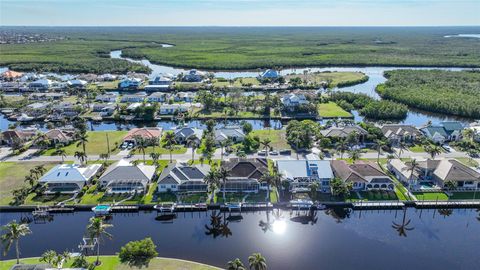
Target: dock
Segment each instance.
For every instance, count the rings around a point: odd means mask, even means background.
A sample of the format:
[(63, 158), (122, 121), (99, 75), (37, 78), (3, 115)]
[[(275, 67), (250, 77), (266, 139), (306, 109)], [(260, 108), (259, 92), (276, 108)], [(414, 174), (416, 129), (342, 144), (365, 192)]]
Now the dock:
[(113, 212), (138, 212), (139, 210), (139, 206), (135, 205), (115, 205), (111, 207), (110, 211)]
[(352, 203), (352, 208), (355, 210), (364, 210), (383, 209), (401, 209), (405, 207), (405, 203), (398, 201), (382, 201), (378, 202), (372, 201), (374, 202), (356, 202)]
[(463, 200), (459, 201), (415, 201), (414, 204), (415, 204), (415, 208), (480, 208), (480, 201), (474, 201)]

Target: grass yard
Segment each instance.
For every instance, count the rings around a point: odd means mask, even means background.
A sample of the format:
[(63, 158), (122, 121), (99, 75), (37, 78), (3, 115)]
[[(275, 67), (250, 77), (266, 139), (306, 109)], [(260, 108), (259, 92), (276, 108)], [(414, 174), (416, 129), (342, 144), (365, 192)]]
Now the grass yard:
[(251, 132), (251, 136), (257, 136), (259, 137), (261, 141), (267, 138), (271, 140), (271, 144), (270, 144), (275, 150), (286, 149), (291, 149), (290, 145), (287, 143), (286, 136), (286, 131), (284, 130), (275, 130), (272, 129), (268, 130), (255, 130)]
[[(220, 269), (215, 267), (206, 265), (199, 263), (170, 258), (155, 258), (150, 261), (149, 266), (141, 269), (148, 270), (181, 270), (185, 269), (194, 270), (215, 270)], [(132, 268), (124, 264), (121, 264), (117, 256), (101, 256), (100, 261), (101, 259), (102, 264), (94, 268), (97, 270), (126, 270), (139, 269), (137, 268)], [(0, 262), (0, 270), (8, 270), (15, 264), (16, 260), (8, 260)], [(21, 259), (20, 262), (26, 264), (34, 264), (41, 263), (38, 258), (27, 258), (25, 259)], [(71, 267), (71, 263), (74, 261), (71, 258), (63, 267)], [(91, 256), (86, 259), (90, 262), (94, 262), (96, 258), (95, 256)]]
[(425, 152), (424, 147), (421, 145), (413, 145), (415, 146), (411, 146), (407, 148), (412, 152), (416, 153)]
[[(86, 144), (86, 151), (87, 155), (97, 155), (108, 152), (107, 142), (106, 135), (108, 133), (109, 142), (110, 146), (110, 150), (112, 153), (116, 153), (120, 150), (115, 148), (115, 141), (120, 145), (124, 137), (127, 133), (127, 131), (87, 131), (88, 138), (88, 142)], [(63, 148), (68, 156), (73, 156), (76, 151), (83, 151), (82, 146), (77, 147), (77, 143), (75, 142)], [(53, 156), (56, 150), (56, 149), (49, 149), (42, 154)]]
[(227, 87), (231, 86), (237, 88), (243, 87), (242, 86), (242, 84), (246, 85), (250, 84), (253, 86), (257, 86), (261, 85), (257, 78), (251, 77), (246, 77), (242, 78), (237, 78), (233, 80), (233, 84), (230, 84), (229, 80), (227, 79), (218, 79), (213, 80), (213, 83), (212, 83), (214, 87)]
[(58, 163), (32, 162), (24, 162), (20, 163), (10, 162), (0, 162), (0, 205), (8, 205), (13, 198), (11, 192), (16, 189), (24, 185), (28, 185), (24, 181), (24, 177), (29, 174), (30, 169), (31, 169), (38, 165), (45, 165), (46, 170), (49, 170)]
[(184, 203), (207, 203), (208, 199), (208, 194), (205, 192), (199, 192), (197, 193), (191, 193), (187, 195), (177, 195), (179, 201), (183, 202)]
[(449, 198), (446, 193), (440, 192), (412, 192), (419, 201), (426, 200), (436, 201), (437, 200), (448, 200)]
[(363, 82), (369, 78), (366, 75), (360, 72), (314, 72), (316, 73), (299, 74), (291, 75), (287, 75), (287, 80), (293, 78), (298, 77), (311, 83), (317, 85), (322, 82), (326, 82), (330, 81), (330, 87), (333, 87), (345, 85), (351, 85)]
[[(150, 155), (151, 153), (155, 152), (161, 155), (166, 155), (165, 157), (161, 156), (164, 158), (167, 158), (171, 151), (165, 148), (156, 146), (154, 151), (154, 148), (150, 146), (145, 149), (145, 151), (146, 159), (150, 159)], [(172, 154), (182, 154), (186, 153), (187, 149), (185, 146), (181, 145), (176, 145), (172, 152)], [(140, 150), (136, 148), (132, 150), (132, 153), (138, 155), (142, 155), (142, 151), (140, 151)]]
[(339, 118), (337, 117), (347, 118), (352, 117), (352, 114), (346, 111), (336, 104), (337, 103), (331, 102), (327, 102), (329, 103), (320, 103), (318, 106), (318, 113), (320, 117), (329, 118)]

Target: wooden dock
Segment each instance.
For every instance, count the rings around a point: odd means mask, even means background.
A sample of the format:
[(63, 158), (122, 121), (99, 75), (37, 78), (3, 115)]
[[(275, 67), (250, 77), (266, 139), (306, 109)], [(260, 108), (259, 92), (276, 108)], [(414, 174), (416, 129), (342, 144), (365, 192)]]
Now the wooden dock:
[(364, 210), (383, 209), (400, 209), (404, 207), (405, 207), (405, 203), (398, 201), (372, 201), (368, 202), (356, 202), (352, 203), (352, 208), (355, 210)]
[(115, 205), (111, 207), (111, 212), (138, 212), (139, 210), (139, 206), (137, 205)]
[(415, 201), (415, 208), (480, 208), (480, 201), (474, 201), (463, 200), (459, 201)]

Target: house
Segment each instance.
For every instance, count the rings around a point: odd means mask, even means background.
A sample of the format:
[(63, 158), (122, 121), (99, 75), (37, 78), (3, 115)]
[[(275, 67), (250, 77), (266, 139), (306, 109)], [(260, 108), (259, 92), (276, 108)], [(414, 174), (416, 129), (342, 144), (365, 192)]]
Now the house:
[(67, 130), (61, 129), (51, 129), (44, 133), (42, 137), (38, 139), (37, 140), (38, 143), (38, 140), (48, 139), (51, 143), (53, 145), (61, 144), (66, 145), (73, 141), (74, 140), (75, 132)]
[(30, 100), (41, 101), (50, 101), (61, 100), (63, 99), (65, 95), (62, 93), (33, 93), (28, 96), (29, 101)]
[(178, 93), (174, 95), (174, 101), (177, 102), (193, 102), (195, 98), (196, 94), (192, 92), (178, 92)]
[(472, 122), (468, 128), (469, 129), (473, 131), (473, 140), (480, 142), (480, 122), (474, 122), (473, 124)]
[(169, 95), (165, 93), (155, 92), (154, 92), (147, 97), (147, 101), (150, 102), (159, 102), (157, 103), (165, 102), (169, 99)]
[(262, 73), (258, 76), (262, 79), (276, 79), (280, 77), (280, 75), (278, 71), (271, 69), (267, 69)]
[(286, 95), (281, 98), (281, 101), (283, 105), (286, 109), (291, 111), (295, 110), (295, 108), (301, 105), (304, 105), (309, 103), (305, 96), (306, 95), (301, 94), (291, 93)]
[(103, 75), (99, 75), (98, 78), (101, 81), (113, 81), (117, 79), (117, 76), (110, 74), (101, 74)]
[(52, 109), (55, 113), (65, 116), (69, 117), (76, 116), (78, 115), (82, 108), (82, 106), (81, 105), (77, 105), (70, 102), (61, 102), (56, 104), (55, 104)]
[(335, 177), (339, 178), (345, 182), (353, 182), (353, 190), (357, 191), (372, 190), (394, 190), (395, 185), (392, 179), (386, 174), (382, 170), (376, 163), (359, 161), (354, 164), (349, 164), (343, 160), (331, 160), (331, 166)]
[(204, 79), (205, 75), (204, 73), (196, 70), (197, 69), (191, 69), (187, 74), (183, 75), (183, 76), (182, 80), (186, 82), (200, 82)]
[(6, 130), (1, 133), (1, 144), (4, 145), (12, 146), (16, 144), (20, 145), (25, 143), (31, 140), (36, 134), (34, 131), (11, 130)]
[(118, 95), (117, 93), (109, 92), (110, 93), (101, 94), (96, 96), (95, 99), (96, 101), (107, 102), (116, 102)]
[(39, 180), (39, 184), (47, 184), (47, 190), (45, 193), (49, 194), (56, 193), (75, 193), (80, 191), (98, 172), (102, 165), (100, 164), (95, 164), (87, 166), (81, 166), (77, 164), (61, 164), (56, 166), (49, 171), (43, 176)]
[(244, 159), (234, 158), (227, 161), (223, 162), (222, 167), (226, 169), (228, 173), (228, 176), (225, 184), (221, 183), (220, 189), (221, 191), (225, 190), (227, 192), (253, 192), (257, 193), (261, 189), (267, 189), (267, 183), (260, 183), (260, 178), (268, 172), (268, 167), (266, 159)]
[(172, 83), (173, 82), (171, 78), (164, 76), (162, 76), (158, 75), (154, 77), (149, 79), (148, 83), (149, 85), (158, 86), (165, 86), (168, 88)]
[(115, 103), (95, 103), (91, 105), (92, 112), (100, 112), (104, 110), (106, 108), (110, 106), (111, 106), (115, 107)]
[(122, 90), (126, 90), (127, 89), (131, 90), (135, 90), (139, 88), (141, 86), (142, 82), (142, 80), (138, 78), (125, 78), (118, 83), (118, 88)]
[(147, 192), (147, 187), (155, 175), (155, 166), (151, 166), (143, 164), (135, 165), (132, 164), (127, 160), (122, 159), (109, 167), (102, 175), (99, 180), (100, 185), (105, 188), (107, 193), (120, 193), (143, 192)]
[(7, 81), (11, 81), (21, 77), (23, 76), (23, 73), (18, 72), (10, 70), (6, 70), (8, 71), (3, 72), (0, 76), (3, 80)]
[(159, 114), (164, 115), (172, 115), (174, 114), (187, 112), (190, 107), (188, 104), (161, 104), (159, 110)]
[(225, 142), (229, 139), (234, 143), (242, 142), (245, 138), (246, 135), (243, 132), (242, 128), (237, 126), (227, 126), (226, 127), (215, 129), (217, 130), (214, 131), (215, 141), (218, 146), (221, 142)]
[(310, 191), (310, 186), (313, 182), (317, 182), (319, 185), (318, 190), (324, 192), (330, 192), (330, 182), (333, 178), (333, 173), (329, 161), (319, 160), (276, 160), (276, 166), (278, 171), (289, 184), (290, 191), (294, 193), (299, 192), (306, 192)]
[(381, 127), (382, 133), (392, 145), (398, 145), (402, 142), (407, 143), (415, 143), (418, 139), (424, 135), (415, 127), (410, 125), (394, 124), (386, 124)]
[(49, 110), (49, 103), (45, 102), (36, 102), (31, 104), (30, 104), (25, 107), (24, 112), (30, 116), (37, 118), (45, 115), (48, 114)]
[(142, 102), (143, 102), (146, 97), (146, 94), (140, 93), (136, 93), (138, 94), (131, 94), (123, 95), (121, 98), (120, 102), (125, 103)]
[(424, 187), (433, 188), (437, 187), (442, 189), (445, 185), (445, 182), (450, 181), (456, 182), (457, 190), (471, 190), (480, 189), (480, 173), (473, 169), (454, 159), (449, 159), (433, 160), (429, 159), (417, 161), (418, 164), (412, 173), (412, 171), (408, 165), (399, 159), (393, 159), (388, 162), (387, 167), (397, 178), (399, 180), (409, 185), (411, 190), (421, 190), (426, 188)]
[(459, 141), (462, 137), (462, 132), (464, 128), (463, 124), (459, 122), (442, 122), (438, 125), (434, 125), (430, 124), (420, 129), (428, 138), (432, 140), (436, 143), (441, 144), (451, 141)]
[(360, 126), (355, 125), (353, 126), (336, 127), (332, 127), (320, 131), (321, 133), (324, 137), (333, 138), (341, 138), (345, 139), (351, 134), (355, 132), (358, 134), (360, 142), (364, 142), (366, 137), (368, 134), (368, 132)]
[(191, 137), (195, 136), (198, 144), (199, 144), (201, 139), (203, 135), (203, 131), (204, 130), (195, 128), (187, 127), (182, 127), (174, 130), (175, 137), (175, 141), (179, 144), (185, 144), (188, 140)]
[(134, 102), (136, 103), (132, 103), (127, 106), (126, 110), (130, 112), (133, 112), (138, 108), (142, 106), (142, 103), (138, 102)]
[(29, 83), (28, 86), (31, 91), (46, 91), (51, 87), (52, 83), (52, 81), (48, 79), (40, 79)]
[(123, 139), (124, 142), (136, 144), (136, 139), (138, 138), (142, 138), (148, 144), (152, 144), (150, 143), (154, 141), (158, 142), (161, 138), (162, 134), (162, 128), (158, 127), (145, 127), (141, 128), (135, 128), (131, 129)]
[(193, 165), (193, 166), (182, 164), (177, 164), (173, 163), (163, 170), (157, 182), (158, 184), (157, 192), (165, 192), (169, 191), (176, 192), (178, 191), (183, 192), (207, 192), (207, 185), (204, 181), (205, 176), (207, 175), (211, 167), (207, 165)]
[(78, 79), (73, 79), (75, 80), (71, 80), (67, 81), (67, 83), (68, 87), (73, 88), (80, 89), (84, 89), (87, 85), (87, 81)]

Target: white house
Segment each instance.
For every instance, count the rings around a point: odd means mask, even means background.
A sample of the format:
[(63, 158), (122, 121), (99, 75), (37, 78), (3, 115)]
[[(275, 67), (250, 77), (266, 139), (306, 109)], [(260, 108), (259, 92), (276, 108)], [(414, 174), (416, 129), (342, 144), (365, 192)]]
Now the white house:
[(165, 93), (158, 92), (154, 92), (147, 97), (147, 101), (150, 102), (157, 102), (159, 103), (167, 101), (169, 99), (169, 95)]
[(186, 141), (191, 137), (195, 135), (199, 143), (203, 135), (203, 131), (204, 130), (195, 128), (187, 127), (182, 127), (174, 130), (175, 137), (175, 141), (180, 144), (186, 143)]
[(107, 102), (115, 102), (117, 99), (118, 95), (115, 93), (109, 92), (111, 93), (100, 94), (102, 95), (97, 95), (95, 99), (96, 101)]
[(301, 94), (291, 93), (286, 95), (281, 98), (281, 101), (285, 108), (292, 109), (301, 105), (307, 104), (309, 103), (305, 96), (306, 95)]
[(148, 185), (155, 175), (155, 166), (151, 166), (142, 164), (135, 166), (127, 160), (123, 159), (110, 166), (100, 178), (99, 181), (102, 187), (106, 187), (107, 193), (117, 193), (140, 192), (145, 192)]
[(39, 184), (47, 184), (47, 189), (46, 193), (74, 193), (80, 191), (84, 185), (88, 183), (91, 179), (98, 171), (102, 165), (100, 164), (94, 164), (87, 166), (81, 166), (77, 164), (61, 164), (56, 166), (49, 171), (43, 176), (39, 180)]
[(173, 114), (187, 112), (190, 107), (188, 104), (161, 104), (159, 110), (159, 114), (164, 115), (171, 115)]
[(196, 94), (192, 92), (177, 92), (179, 93), (175, 94), (174, 99), (175, 102), (193, 102), (195, 98)]
[(183, 164), (176, 164), (174, 163), (165, 168), (159, 178), (158, 183), (158, 188), (157, 188), (159, 192), (165, 192), (170, 191), (175, 192), (179, 191), (184, 192), (207, 192), (207, 185), (204, 181), (205, 176), (207, 175), (211, 167), (207, 165), (197, 165), (191, 166)]
[(246, 135), (243, 132), (242, 128), (241, 128), (237, 126), (227, 126), (222, 128), (216, 129), (214, 133), (215, 137), (215, 141), (218, 145), (221, 142), (227, 141), (229, 139), (234, 143), (242, 142), (244, 140)]
[(137, 94), (132, 94), (124, 95), (122, 96), (120, 101), (123, 103), (139, 102), (143, 102), (146, 97), (146, 94), (139, 93)]
[(289, 187), (291, 192), (301, 192), (310, 191), (310, 185), (314, 182), (318, 182), (318, 190), (324, 192), (330, 192), (330, 182), (334, 176), (329, 161), (319, 160), (277, 160), (277, 166), (278, 172), (290, 183)]

